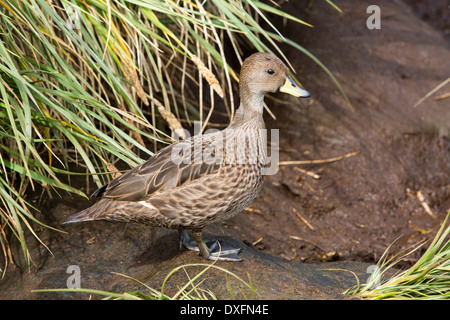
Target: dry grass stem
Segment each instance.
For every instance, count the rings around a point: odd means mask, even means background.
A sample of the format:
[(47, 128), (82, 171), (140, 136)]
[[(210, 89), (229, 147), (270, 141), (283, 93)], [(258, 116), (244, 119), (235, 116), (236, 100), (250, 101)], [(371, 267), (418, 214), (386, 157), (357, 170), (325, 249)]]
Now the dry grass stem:
[(291, 165), (312, 164), (319, 164), (335, 162), (341, 160), (355, 156), (360, 153), (357, 151), (345, 155), (326, 159), (312, 160), (302, 160), (296, 161), (298, 160), (290, 161), (281, 161), (280, 160), (279, 165)]
[(437, 101), (442, 100), (449, 98), (450, 98), (450, 92), (448, 93), (446, 93), (438, 96), (434, 98), (433, 99)]
[(256, 240), (253, 242), (252, 241), (252, 246), (256, 246), (258, 244), (262, 241), (263, 241), (263, 237), (260, 237), (260, 238)]
[(290, 235), (289, 238), (295, 240), (299, 241), (303, 241), (314, 246), (318, 248), (322, 251), (325, 252), (325, 250), (315, 243), (309, 240), (296, 236)]
[(317, 174), (313, 172), (309, 171), (296, 167), (293, 169), (309, 176), (313, 177), (315, 179), (320, 179), (320, 176)]
[(416, 195), (419, 201), (426, 212), (428, 214), (433, 218), (436, 219), (437, 217), (431, 210), (425, 199), (424, 195), (423, 195), (421, 190), (417, 191)]
[(315, 231), (315, 229), (301, 214), (294, 208), (292, 208), (292, 210), (300, 219), (310, 230)]

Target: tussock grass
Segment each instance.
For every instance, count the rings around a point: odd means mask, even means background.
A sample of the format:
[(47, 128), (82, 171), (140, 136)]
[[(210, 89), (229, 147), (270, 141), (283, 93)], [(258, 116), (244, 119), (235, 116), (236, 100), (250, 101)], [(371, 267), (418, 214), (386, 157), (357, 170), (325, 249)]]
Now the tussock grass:
[(346, 293), (358, 295), (364, 298), (381, 300), (382, 299), (402, 299), (433, 300), (450, 299), (450, 225), (448, 225), (449, 212), (428, 248), (420, 259), (410, 268), (404, 271), (400, 271), (393, 276), (386, 280), (384, 279), (386, 273), (398, 264), (401, 260), (422, 247), (424, 243), (420, 244), (414, 248), (400, 253), (389, 259), (387, 259), (389, 248), (385, 252), (367, 282), (362, 287), (358, 287), (348, 290)]

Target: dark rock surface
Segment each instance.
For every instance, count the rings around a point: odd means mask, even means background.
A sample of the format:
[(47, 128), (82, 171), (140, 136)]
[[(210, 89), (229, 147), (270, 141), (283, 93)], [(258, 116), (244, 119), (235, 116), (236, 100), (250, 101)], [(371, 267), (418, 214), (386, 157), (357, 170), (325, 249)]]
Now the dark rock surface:
[[(131, 292), (137, 289), (148, 295), (148, 290), (139, 284), (116, 273), (124, 274), (140, 281), (159, 291), (166, 276), (175, 268), (182, 265), (199, 264), (210, 264), (195, 253), (178, 247), (178, 233), (174, 231), (150, 229), (137, 225), (128, 225), (105, 222), (77, 224), (66, 228), (68, 233), (54, 237), (48, 244), (52, 251), (53, 256), (47, 251), (41, 249), (40, 265), (33, 265), (30, 271), (21, 272), (17, 267), (9, 271), (1, 284), (0, 299), (88, 299), (90, 294), (76, 293), (32, 292), (37, 289), (67, 288), (67, 282), (73, 272), (66, 273), (71, 264), (79, 267), (81, 287), (112, 292)], [(365, 273), (369, 264), (353, 262), (338, 262), (322, 264), (312, 264), (288, 261), (262, 253), (228, 237), (222, 237), (223, 242), (242, 249), (241, 256), (244, 260), (238, 263), (226, 262), (218, 262), (214, 265), (225, 269), (247, 282), (251, 281), (257, 299), (349, 299), (354, 297), (341, 294), (347, 289), (357, 284), (356, 276), (362, 283), (369, 275)], [(225, 272), (212, 268), (201, 277), (206, 280), (199, 287), (211, 291), (219, 299), (232, 299), (228, 288), (227, 277), (236, 298), (253, 298), (251, 290), (232, 276), (225, 277)], [(172, 295), (189, 280), (184, 271), (180, 270), (172, 276), (164, 287), (164, 294)], [(192, 278), (207, 266), (187, 266), (186, 271)], [(62, 211), (71, 209), (60, 205), (56, 209)], [(103, 297), (94, 294), (94, 299)]]

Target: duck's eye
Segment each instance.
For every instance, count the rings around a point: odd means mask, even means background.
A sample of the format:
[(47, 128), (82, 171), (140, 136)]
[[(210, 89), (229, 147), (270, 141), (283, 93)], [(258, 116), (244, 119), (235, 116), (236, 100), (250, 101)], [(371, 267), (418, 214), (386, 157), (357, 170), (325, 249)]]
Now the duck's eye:
[(272, 69), (268, 69), (267, 72), (269, 75), (272, 75), (276, 72)]

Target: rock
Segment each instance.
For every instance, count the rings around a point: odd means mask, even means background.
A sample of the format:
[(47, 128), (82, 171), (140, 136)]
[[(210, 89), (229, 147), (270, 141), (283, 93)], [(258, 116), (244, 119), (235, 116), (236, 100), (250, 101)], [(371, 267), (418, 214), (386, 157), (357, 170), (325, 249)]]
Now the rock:
[[(81, 287), (118, 293), (139, 291), (145, 294), (149, 293), (147, 289), (136, 282), (118, 274), (129, 276), (159, 291), (166, 276), (175, 268), (182, 265), (203, 264), (199, 266), (187, 266), (186, 271), (192, 278), (213, 262), (202, 259), (197, 253), (178, 248), (178, 231), (161, 229), (150, 232), (148, 228), (139, 225), (104, 222), (100, 222), (69, 225), (65, 228), (68, 233), (51, 234), (49, 246), (53, 254), (41, 250), (41, 264), (32, 266), (29, 271), (20, 272), (19, 268), (10, 267), (0, 285), (0, 299), (88, 299), (91, 295), (83, 293), (32, 292), (37, 289), (67, 288), (72, 283), (69, 278), (75, 274), (68, 266), (75, 266), (79, 271)], [(242, 262), (216, 262), (214, 266), (226, 269), (248, 283), (250, 278), (257, 299), (349, 299), (354, 297), (341, 293), (357, 284), (356, 275), (362, 283), (367, 277), (366, 271), (369, 265), (356, 262), (338, 262), (322, 264), (311, 264), (284, 260), (255, 250), (240, 242), (227, 237), (219, 238), (226, 243), (241, 248)], [(233, 294), (240, 299), (244, 298), (253, 299), (252, 291), (231, 275), (211, 267), (201, 279), (205, 279), (200, 288), (211, 291), (218, 299), (232, 299), (227, 283), (231, 284)], [(183, 285), (189, 281), (184, 271), (180, 270), (172, 276), (164, 287), (164, 294), (172, 295)], [(57, 209), (71, 210), (60, 205)], [(94, 295), (93, 299), (102, 298), (102, 295)]]

